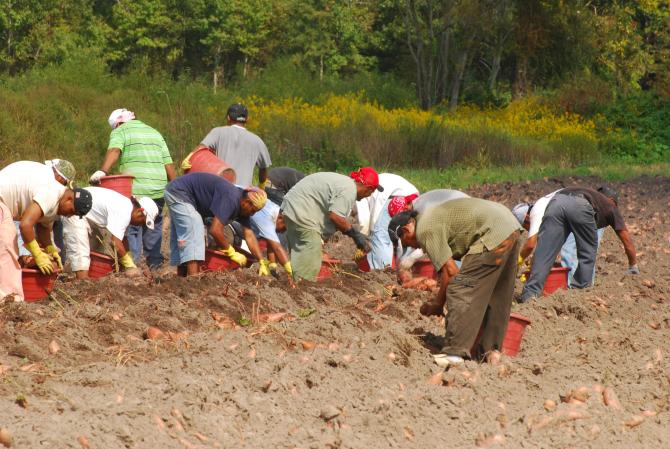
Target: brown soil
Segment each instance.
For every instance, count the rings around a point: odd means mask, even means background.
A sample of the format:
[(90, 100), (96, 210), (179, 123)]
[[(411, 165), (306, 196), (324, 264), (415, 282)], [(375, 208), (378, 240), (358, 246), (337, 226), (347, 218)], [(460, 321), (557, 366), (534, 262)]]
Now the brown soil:
[[(625, 276), (626, 258), (614, 233), (608, 229), (599, 255), (596, 287), (587, 290), (560, 292), (533, 303), (515, 306), (513, 310), (530, 318), (519, 355), (494, 365), (471, 362), (440, 375), (429, 354), (443, 333), (441, 320), (420, 317), (418, 307), (431, 293), (392, 289), (394, 278), (390, 273), (359, 274), (350, 262), (332, 280), (291, 289), (284, 280), (258, 279), (253, 269), (230, 273), (211, 273), (189, 280), (168, 276), (150, 281), (111, 277), (98, 281), (59, 281), (50, 301), (28, 304), (4, 303), (0, 308), (1, 427), (9, 430), (15, 448), (294, 448), (477, 447), (542, 448), (642, 448), (670, 446), (670, 354), (665, 344), (670, 336), (670, 311), (666, 302), (670, 288), (670, 225), (667, 212), (670, 179), (643, 178), (618, 185), (623, 210), (640, 254), (640, 277)], [(598, 180), (566, 178), (521, 184), (486, 185), (471, 190), (471, 194), (512, 205), (525, 197), (533, 199), (564, 185), (578, 183), (596, 186)], [(329, 252), (341, 258), (354, 252), (347, 238), (329, 244)], [(158, 340), (144, 339), (150, 325), (164, 332)], [(286, 311), (284, 317), (265, 314)]]

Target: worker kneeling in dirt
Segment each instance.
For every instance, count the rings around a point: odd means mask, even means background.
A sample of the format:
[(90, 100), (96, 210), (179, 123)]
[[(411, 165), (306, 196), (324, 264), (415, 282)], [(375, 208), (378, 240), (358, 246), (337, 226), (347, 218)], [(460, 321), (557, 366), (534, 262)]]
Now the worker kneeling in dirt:
[[(397, 196), (392, 199), (388, 205), (388, 213), (391, 218), (404, 211), (415, 211), (418, 213), (422, 213), (435, 206), (454, 199), (465, 198), (469, 198), (469, 195), (461, 191), (450, 189), (436, 189), (419, 195)], [(401, 284), (405, 284), (412, 279), (412, 268), (417, 261), (425, 256), (423, 249), (417, 248), (412, 250), (408, 249), (405, 253), (398, 256), (399, 261), (398, 280)], [(457, 261), (457, 265), (461, 262)]]
[(353, 239), (358, 249), (366, 253), (370, 251), (370, 245), (366, 237), (354, 228), (347, 218), (356, 201), (370, 196), (374, 190), (383, 191), (376, 171), (370, 167), (364, 167), (359, 170), (351, 173), (349, 177), (340, 174), (327, 172), (315, 173), (307, 176), (297, 183), (285, 196), (281, 207), (285, 224), (294, 278), (315, 281), (320, 270), (322, 261), (322, 237), (326, 239), (338, 230)]
[(632, 239), (617, 205), (616, 194), (608, 190), (609, 195), (584, 187), (569, 187), (557, 191), (547, 203), (537, 235), (537, 242), (531, 267), (531, 274), (518, 300), (522, 303), (539, 297), (542, 293), (546, 279), (562, 246), (570, 233), (574, 233), (578, 262), (570, 287), (575, 288), (586, 288), (592, 284), (598, 241), (597, 230), (611, 225), (623, 244), (629, 263), (628, 274), (640, 274), (636, 262), (636, 252)]
[(264, 207), (267, 199), (266, 193), (258, 188), (243, 189), (214, 174), (196, 172), (187, 174), (176, 179), (167, 185), (165, 195), (165, 201), (168, 206), (171, 222), (170, 236), (171, 264), (179, 266), (178, 273), (182, 275), (196, 275), (199, 271), (199, 262), (205, 261), (205, 229), (203, 219), (213, 217), (209, 231), (223, 253), (241, 266), (245, 266), (247, 261), (246, 256), (233, 248), (224, 235), (224, 227), (234, 219), (242, 224), (244, 236), (251, 253), (259, 260), (263, 259), (258, 243), (249, 223), (249, 217)]
[(26, 247), (30, 252), (38, 269), (44, 274), (51, 274), (54, 270), (54, 262), (62, 269), (62, 264), (58, 249), (52, 241), (51, 233), (54, 221), (58, 215), (65, 217), (75, 215), (83, 216), (90, 210), (91, 204), (90, 194), (82, 189), (70, 190), (54, 179), (52, 169), (40, 163), (28, 161), (20, 161), (9, 165), (0, 171), (0, 298), (13, 294), (15, 301), (23, 301), (22, 274), (18, 259), (17, 233), (13, 220), (20, 220), (19, 229)]
[[(150, 197), (137, 197), (128, 198), (114, 190), (98, 187), (88, 187), (84, 189), (90, 193), (92, 198), (92, 208), (83, 218), (75, 217), (63, 218), (64, 234), (67, 251), (67, 261), (78, 279), (88, 278), (88, 272), (90, 265), (90, 254), (91, 248), (101, 249), (105, 253), (113, 253), (115, 248), (119, 262), (127, 275), (132, 277), (142, 275), (134, 263), (133, 254), (128, 249), (128, 243), (125, 235), (129, 226), (144, 226), (153, 231), (156, 218), (159, 214), (158, 206)], [(106, 238), (105, 231), (111, 234), (112, 248), (105, 242)]]
[[(474, 355), (478, 358), (491, 351), (501, 349), (508, 323), (513, 296), (519, 246), (519, 225), (513, 214), (503, 205), (482, 199), (464, 198), (446, 202), (421, 213), (405, 211), (395, 216), (390, 222), (388, 230), (393, 241), (401, 241), (404, 246), (424, 249), (439, 273), (439, 291), (435, 299), (422, 305), (420, 311), (426, 316), (443, 314), (445, 302), (447, 307), (445, 344), (440, 354), (435, 355), (435, 362), (442, 367), (459, 364), (470, 357), (470, 352), (482, 324), (483, 331)], [(462, 264), (460, 270), (454, 260), (461, 260)]]

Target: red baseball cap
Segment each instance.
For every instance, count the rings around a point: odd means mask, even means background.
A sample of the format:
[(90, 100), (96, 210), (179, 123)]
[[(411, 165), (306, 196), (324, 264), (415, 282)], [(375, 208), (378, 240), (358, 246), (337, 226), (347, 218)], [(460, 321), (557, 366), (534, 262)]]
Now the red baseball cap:
[(355, 181), (367, 186), (377, 188), (375, 189), (381, 192), (385, 189), (379, 184), (379, 177), (377, 172), (371, 167), (363, 167), (356, 171), (350, 173), (350, 177)]

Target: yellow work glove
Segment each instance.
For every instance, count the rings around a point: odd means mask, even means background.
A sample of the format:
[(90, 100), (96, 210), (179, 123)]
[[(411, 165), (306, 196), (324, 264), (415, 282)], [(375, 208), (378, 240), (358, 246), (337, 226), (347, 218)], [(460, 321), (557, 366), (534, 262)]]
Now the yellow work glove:
[(36, 264), (41, 273), (45, 275), (53, 273), (53, 267), (52, 262), (48, 254), (45, 253), (39, 246), (36, 240), (30, 242), (25, 244), (25, 246), (32, 254)]
[(261, 183), (260, 182), (258, 187), (262, 190), (265, 190), (269, 183), (269, 179), (267, 179)]
[(45, 250), (48, 255), (57, 263), (58, 267), (62, 270), (63, 268), (62, 260), (59, 254), (59, 250), (52, 244), (51, 244), (47, 246)]
[(526, 280), (526, 275), (524, 274), (522, 274), (520, 278), (520, 281), (523, 283), (525, 283), (527, 279)]
[(354, 255), (354, 260), (357, 261), (361, 259), (366, 256), (366, 253), (360, 249), (357, 249)]
[(284, 264), (284, 268), (286, 272), (289, 276), (293, 276), (293, 272), (291, 263), (292, 262), (288, 261)]
[(182, 162), (180, 166), (182, 170), (186, 171), (192, 168), (192, 166), (190, 163), (190, 159), (194, 152), (191, 152)]
[(522, 266), (524, 262), (524, 258), (520, 255), (519, 255), (517, 260), (517, 264), (519, 268), (520, 267)]
[(129, 251), (127, 251), (124, 255), (119, 261), (122, 267), (126, 269), (128, 269), (137, 268), (134, 262), (133, 258), (133, 254)]
[(259, 262), (259, 268), (258, 275), (261, 276), (268, 276), (270, 275), (269, 262), (267, 259), (261, 259)]
[(233, 261), (242, 267), (246, 266), (247, 262), (247, 257), (243, 254), (235, 251), (231, 244), (227, 249), (220, 250)]

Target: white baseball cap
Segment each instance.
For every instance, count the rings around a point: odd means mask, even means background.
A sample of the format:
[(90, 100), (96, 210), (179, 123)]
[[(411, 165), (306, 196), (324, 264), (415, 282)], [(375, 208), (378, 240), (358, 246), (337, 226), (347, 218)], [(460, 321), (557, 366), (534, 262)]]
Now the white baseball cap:
[(525, 218), (528, 213), (530, 209), (530, 204), (524, 202), (524, 203), (517, 204), (512, 210), (512, 214), (516, 217), (520, 224), (523, 225)]
[(137, 202), (138, 202), (144, 211), (144, 214), (146, 218), (146, 227), (153, 230), (156, 216), (159, 214), (159, 210), (156, 204), (153, 199), (146, 197), (136, 197)]

